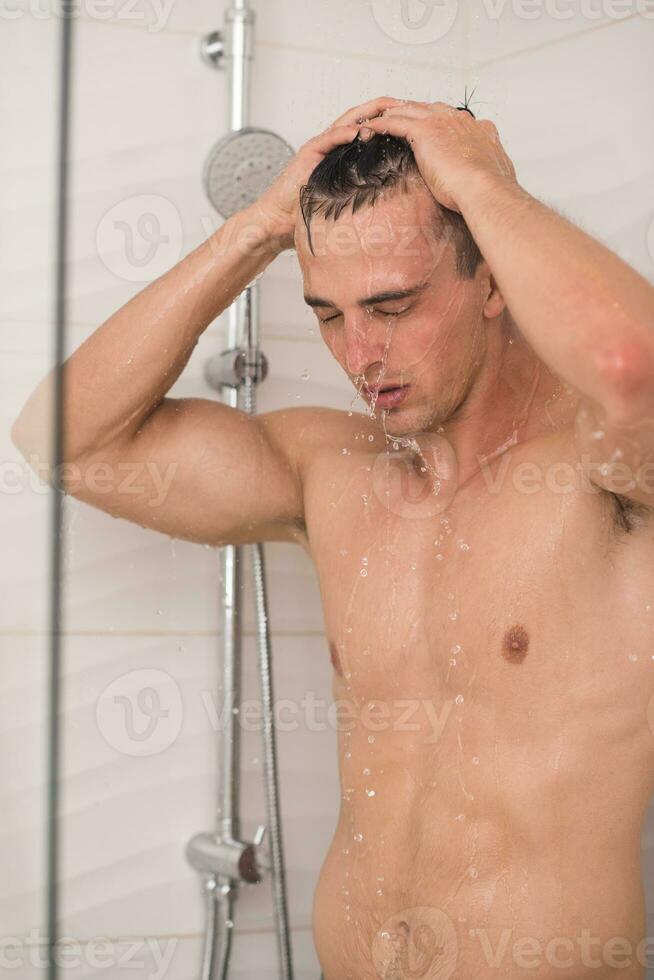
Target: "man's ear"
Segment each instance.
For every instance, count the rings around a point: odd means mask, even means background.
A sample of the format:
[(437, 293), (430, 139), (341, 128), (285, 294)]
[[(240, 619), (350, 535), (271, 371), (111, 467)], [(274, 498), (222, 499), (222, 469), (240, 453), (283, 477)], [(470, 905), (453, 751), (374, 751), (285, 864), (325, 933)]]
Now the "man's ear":
[(484, 299), (482, 309), (483, 314), (486, 318), (491, 319), (495, 318), (501, 314), (506, 307), (506, 303), (497, 283), (486, 262), (483, 263), (485, 268), (482, 272), (483, 292)]

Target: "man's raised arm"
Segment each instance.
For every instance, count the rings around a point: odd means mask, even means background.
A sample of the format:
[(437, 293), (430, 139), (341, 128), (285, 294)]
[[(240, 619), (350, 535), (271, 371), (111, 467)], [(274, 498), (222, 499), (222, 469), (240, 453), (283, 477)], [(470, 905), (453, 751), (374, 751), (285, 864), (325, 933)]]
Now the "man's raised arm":
[[(302, 516), (302, 500), (288, 413), (279, 412), (253, 418), (211, 399), (167, 399), (166, 393), (181, 374), (203, 330), (283, 248), (292, 246), (300, 188), (327, 151), (356, 137), (359, 127), (347, 114), (327, 130), (304, 145), (266, 193), (250, 207), (230, 218), (217, 232), (164, 275), (145, 288), (105, 322), (71, 355), (62, 367), (64, 382), (63, 430), (63, 467), (52, 475), (51, 438), (48, 422), (51, 412), (54, 372), (47, 376), (29, 398), (12, 429), (12, 439), (38, 473), (45, 471), (67, 492), (106, 511), (178, 537), (215, 544), (292, 537)], [(370, 107), (392, 104), (398, 100), (380, 99)]]

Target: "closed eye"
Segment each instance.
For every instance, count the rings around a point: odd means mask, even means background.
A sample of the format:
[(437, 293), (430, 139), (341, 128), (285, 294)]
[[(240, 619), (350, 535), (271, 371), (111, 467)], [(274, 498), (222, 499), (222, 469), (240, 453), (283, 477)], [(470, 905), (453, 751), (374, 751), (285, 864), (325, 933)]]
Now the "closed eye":
[(388, 317), (396, 317), (408, 311), (411, 308), (409, 307), (399, 310), (390, 312), (384, 311), (379, 310), (378, 312), (382, 315)]
[(338, 317), (342, 315), (343, 314), (338, 313), (331, 316), (324, 318), (317, 317), (321, 323), (327, 323), (338, 318)]

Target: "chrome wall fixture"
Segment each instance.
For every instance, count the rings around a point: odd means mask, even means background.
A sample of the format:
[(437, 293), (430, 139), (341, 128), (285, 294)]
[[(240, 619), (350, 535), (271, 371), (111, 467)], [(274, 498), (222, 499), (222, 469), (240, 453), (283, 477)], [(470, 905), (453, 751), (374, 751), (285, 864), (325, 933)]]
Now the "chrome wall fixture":
[[(264, 781), (268, 827), (259, 826), (252, 842), (242, 840), (240, 829), (240, 727), (237, 713), (241, 703), (243, 546), (226, 546), (220, 550), (223, 636), (221, 651), (223, 716), (225, 722), (218, 736), (218, 802), (215, 830), (197, 834), (188, 842), (186, 852), (189, 863), (202, 874), (206, 895), (206, 930), (201, 980), (226, 980), (228, 975), (235, 904), (240, 883), (258, 884), (270, 875), (275, 919), (280, 979), (291, 980), (293, 975), (279, 805), (279, 789), (273, 716), (273, 691), (263, 546), (250, 544), (256, 610), (258, 665), (262, 705)], [(258, 196), (294, 151), (270, 131), (248, 128), (250, 67), (253, 58), (255, 14), (244, 0), (236, 0), (226, 12), (224, 31), (212, 33), (202, 40), (201, 54), (208, 64), (227, 71), (231, 133), (214, 146), (204, 171), (205, 187), (213, 203), (224, 218), (251, 201), (238, 201), (237, 197)], [(256, 410), (256, 386), (265, 379), (268, 365), (260, 348), (258, 283), (252, 282), (227, 311), (227, 348), (206, 363), (205, 378), (220, 394), (225, 403), (251, 414)], [(235, 168), (221, 166), (237, 140), (240, 160), (248, 167), (246, 181), (238, 186), (238, 196), (231, 181)], [(267, 166), (257, 166), (264, 155)], [(220, 182), (220, 172), (227, 174), (224, 182)], [(267, 850), (262, 844), (267, 830)]]

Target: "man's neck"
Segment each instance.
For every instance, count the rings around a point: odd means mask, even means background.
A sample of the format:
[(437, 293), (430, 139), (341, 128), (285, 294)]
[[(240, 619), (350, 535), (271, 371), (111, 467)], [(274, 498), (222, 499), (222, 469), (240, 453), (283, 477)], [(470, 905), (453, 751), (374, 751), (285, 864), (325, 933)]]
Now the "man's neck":
[(552, 431), (555, 426), (545, 410), (546, 405), (561, 394), (562, 385), (517, 332), (498, 330), (490, 334), (485, 358), (461, 411), (439, 428), (440, 434), (450, 442), (456, 454), (460, 485), (468, 481), (482, 466), (501, 455), (512, 446), (526, 441), (546, 431)]

